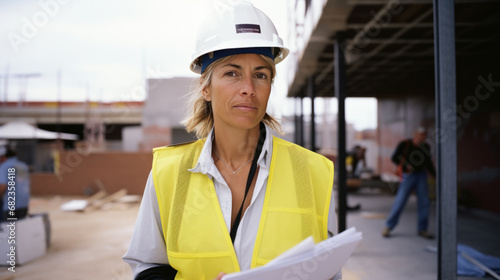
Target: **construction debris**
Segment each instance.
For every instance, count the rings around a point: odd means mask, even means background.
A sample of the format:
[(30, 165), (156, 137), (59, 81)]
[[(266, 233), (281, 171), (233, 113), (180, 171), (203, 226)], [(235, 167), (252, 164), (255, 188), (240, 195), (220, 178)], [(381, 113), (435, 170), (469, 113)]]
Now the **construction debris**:
[(88, 201), (86, 200), (79, 199), (75, 199), (63, 204), (60, 208), (64, 211), (82, 211), (87, 207), (88, 203)]
[(74, 211), (89, 212), (99, 210), (106, 210), (111, 208), (115, 208), (116, 204), (121, 205), (117, 208), (123, 209), (129, 206), (127, 204), (135, 203), (140, 201), (140, 196), (134, 195), (127, 195), (127, 189), (122, 189), (112, 194), (109, 194), (104, 190), (99, 191), (88, 199), (75, 199), (63, 204), (60, 208), (64, 211)]
[(117, 202), (122, 203), (133, 203), (140, 202), (141, 198), (141, 196), (137, 195), (126, 195), (116, 200)]
[[(89, 206), (86, 207), (84, 211), (87, 212), (95, 210), (102, 209), (106, 204), (115, 202), (118, 199), (126, 195), (127, 194), (127, 190), (126, 189), (122, 189), (117, 192), (113, 194), (106, 196), (105, 196), (101, 199), (95, 200), (89, 203)], [(96, 195), (99, 194), (98, 192)]]

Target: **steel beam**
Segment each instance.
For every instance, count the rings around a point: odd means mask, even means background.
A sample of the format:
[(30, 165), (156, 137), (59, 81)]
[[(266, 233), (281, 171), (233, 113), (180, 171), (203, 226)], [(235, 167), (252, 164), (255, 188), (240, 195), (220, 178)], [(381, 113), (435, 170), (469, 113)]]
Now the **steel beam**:
[(334, 81), (335, 95), (338, 100), (338, 131), (337, 135), (338, 143), (338, 149), (337, 164), (336, 168), (337, 172), (338, 196), (338, 231), (341, 232), (346, 229), (347, 196), (346, 176), (347, 177), (345, 164), (346, 152), (346, 133), (345, 110), (346, 86), (346, 69), (344, 53), (342, 47), (345, 41), (345, 32), (341, 31), (336, 33), (336, 38), (334, 46)]
[(310, 146), (311, 151), (316, 151), (316, 136), (315, 115), (315, 101), (316, 93), (315, 80), (314, 75), (310, 75), (308, 78), (308, 88), (307, 92), (309, 97), (311, 100), (311, 113), (310, 134)]
[(456, 101), (456, 72), (455, 49), (454, 0), (433, 0), (434, 10), (435, 66), (436, 133), (437, 161), (437, 210), (438, 230), (437, 234), (438, 242), (438, 280), (456, 279), (457, 265), (457, 155), (456, 114), (443, 117), (443, 113), (455, 107)]
[(298, 97), (293, 99), (295, 108), (294, 113), (295, 134), (295, 143), (299, 145), (301, 145), (300, 140), (300, 132), (301, 134), (300, 127), (300, 106), (299, 108), (300, 101), (300, 97)]
[(299, 97), (299, 105), (300, 109), (299, 122), (300, 129), (299, 140), (299, 145), (304, 147), (305, 143), (304, 142), (304, 127), (303, 102), (303, 97)]

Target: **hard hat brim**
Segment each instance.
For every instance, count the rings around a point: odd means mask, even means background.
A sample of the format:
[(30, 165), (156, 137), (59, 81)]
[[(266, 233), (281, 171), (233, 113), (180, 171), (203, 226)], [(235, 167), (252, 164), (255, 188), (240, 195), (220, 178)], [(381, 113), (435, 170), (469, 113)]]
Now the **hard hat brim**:
[(201, 57), (207, 54), (212, 52), (217, 51), (228, 49), (235, 49), (253, 47), (265, 47), (278, 48), (281, 50), (278, 55), (275, 56), (274, 60), (275, 64), (277, 64), (284, 60), (289, 54), (289, 49), (283, 46), (283, 44), (271, 44), (267, 41), (263, 40), (254, 40), (253, 42), (243, 41), (233, 41), (225, 42), (213, 47), (204, 52), (193, 55), (192, 61), (190, 65), (190, 68), (194, 73), (201, 74)]

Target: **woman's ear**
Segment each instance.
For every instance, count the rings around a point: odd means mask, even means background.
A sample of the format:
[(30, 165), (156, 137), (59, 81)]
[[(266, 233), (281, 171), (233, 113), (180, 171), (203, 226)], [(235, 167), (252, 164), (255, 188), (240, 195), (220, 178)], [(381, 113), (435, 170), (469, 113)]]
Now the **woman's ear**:
[(211, 101), (211, 96), (209, 92), (206, 87), (205, 87), (202, 92), (205, 100), (207, 101)]

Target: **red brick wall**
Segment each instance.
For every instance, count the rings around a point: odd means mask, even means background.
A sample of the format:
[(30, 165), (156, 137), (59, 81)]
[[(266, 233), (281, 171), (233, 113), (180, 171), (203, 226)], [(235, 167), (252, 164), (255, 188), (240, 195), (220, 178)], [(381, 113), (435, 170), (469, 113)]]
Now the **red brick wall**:
[(113, 193), (123, 188), (127, 189), (129, 194), (142, 194), (144, 189), (147, 177), (151, 168), (152, 158), (152, 152), (135, 153), (121, 152), (102, 152), (86, 154), (73, 151), (66, 151), (59, 154), (60, 163), (58, 168), (59, 172), (53, 173), (35, 173), (31, 174), (31, 189), (32, 195), (80, 195), (84, 194), (84, 190), (89, 187), (96, 189), (95, 179), (100, 180), (108, 193)]

